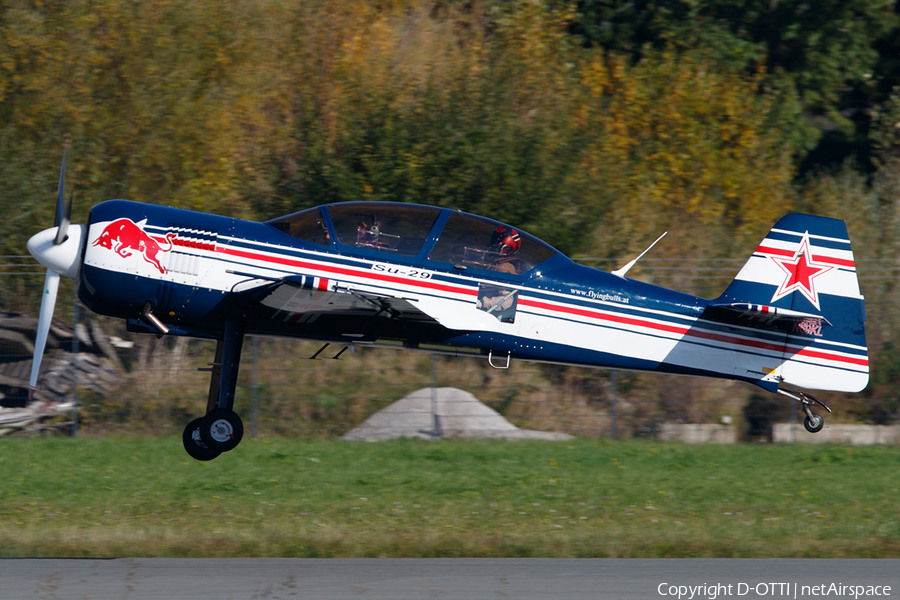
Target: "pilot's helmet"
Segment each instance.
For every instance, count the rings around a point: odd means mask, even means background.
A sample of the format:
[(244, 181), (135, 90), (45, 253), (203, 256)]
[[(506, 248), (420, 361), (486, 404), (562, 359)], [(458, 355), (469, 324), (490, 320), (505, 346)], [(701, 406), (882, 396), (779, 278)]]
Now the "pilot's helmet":
[(498, 225), (493, 231), (490, 238), (490, 249), (505, 255), (511, 255), (516, 253), (521, 247), (521, 240), (519, 234), (513, 229), (503, 225)]
[(381, 232), (380, 229), (381, 224), (377, 213), (374, 213), (364, 218), (359, 227), (359, 229), (365, 230), (373, 234), (378, 234)]

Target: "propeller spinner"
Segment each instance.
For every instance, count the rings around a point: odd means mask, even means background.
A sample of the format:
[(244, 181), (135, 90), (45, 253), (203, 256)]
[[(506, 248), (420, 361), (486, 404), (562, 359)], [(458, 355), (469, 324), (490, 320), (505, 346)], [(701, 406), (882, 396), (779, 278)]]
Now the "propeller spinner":
[(40, 232), (28, 239), (27, 248), (31, 255), (47, 268), (35, 342), (32, 368), (29, 383), (29, 402), (33, 399), (35, 389), (58, 293), (60, 275), (75, 279), (79, 270), (81, 251), (86, 227), (80, 225), (70, 226), (73, 190), (70, 194), (67, 204), (64, 199), (65, 179), (65, 152), (60, 174), (54, 227)]

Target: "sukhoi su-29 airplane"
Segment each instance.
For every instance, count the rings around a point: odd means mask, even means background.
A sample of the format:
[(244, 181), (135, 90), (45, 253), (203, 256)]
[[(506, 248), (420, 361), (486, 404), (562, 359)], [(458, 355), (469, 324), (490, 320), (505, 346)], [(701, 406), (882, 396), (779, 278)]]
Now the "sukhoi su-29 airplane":
[(612, 273), (578, 265), (546, 243), (509, 224), (447, 208), (388, 202), (350, 202), (325, 205), (260, 223), (133, 201), (109, 200), (93, 207), (86, 225), (70, 225), (71, 195), (65, 204), (62, 165), (54, 226), (31, 237), (27, 248), (47, 269), (30, 385), (34, 391), (61, 275), (75, 280), (80, 302), (99, 314), (126, 319), (129, 331), (217, 340), (205, 415), (188, 423), (182, 436), (189, 455), (207, 461), (239, 445), (244, 428), (233, 408), (242, 343), (247, 334), (316, 340), (341, 347), (380, 346), (481, 357), (500, 370), (517, 360), (692, 375), (744, 381), (799, 402), (806, 414), (804, 425), (811, 433), (821, 430), (825, 420), (812, 407), (830, 408), (804, 390), (862, 391), (868, 381), (865, 311), (845, 222), (807, 214), (788, 214), (775, 224), (722, 295), (709, 300), (626, 278), (631, 263)]

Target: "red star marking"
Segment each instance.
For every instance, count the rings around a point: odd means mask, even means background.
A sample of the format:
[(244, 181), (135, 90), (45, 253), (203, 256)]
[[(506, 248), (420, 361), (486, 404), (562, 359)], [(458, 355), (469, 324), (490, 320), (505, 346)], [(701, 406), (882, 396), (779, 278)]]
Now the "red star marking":
[(787, 276), (778, 288), (772, 298), (772, 303), (798, 290), (814, 305), (816, 309), (820, 310), (818, 295), (815, 288), (815, 278), (834, 269), (835, 267), (820, 263), (814, 262), (810, 248), (808, 232), (805, 232), (798, 248), (793, 257), (789, 259), (769, 256)]

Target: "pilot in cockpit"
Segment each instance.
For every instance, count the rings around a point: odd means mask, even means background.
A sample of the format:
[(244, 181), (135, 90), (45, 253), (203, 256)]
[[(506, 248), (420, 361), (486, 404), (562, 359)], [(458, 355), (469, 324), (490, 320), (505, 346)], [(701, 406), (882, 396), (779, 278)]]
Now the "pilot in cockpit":
[[(486, 257), (493, 257), (492, 261), (487, 265), (490, 270), (516, 275), (521, 274), (522, 260), (515, 255), (521, 247), (521, 239), (518, 233), (513, 229), (503, 225), (498, 225), (492, 232)], [(494, 313), (502, 321), (512, 321), (511, 317), (504, 316), (502, 312), (511, 308), (515, 302), (515, 291), (493, 286), (489, 287), (483, 286), (484, 294), (478, 298), (476, 305), (479, 309)]]
[(357, 228), (357, 246), (372, 247), (377, 247), (379, 244), (379, 238), (381, 234), (381, 225), (377, 214), (373, 213), (362, 220), (360, 224)]
[(356, 245), (360, 247), (372, 248), (382, 250), (396, 252), (401, 241), (401, 236), (393, 234), (385, 233), (381, 217), (378, 213), (373, 213), (363, 219), (357, 228), (357, 236)]
[(493, 231), (490, 238), (488, 251), (494, 258), (488, 267), (492, 270), (516, 275), (521, 274), (522, 260), (515, 255), (521, 247), (521, 239), (518, 233), (514, 229), (500, 224)]

